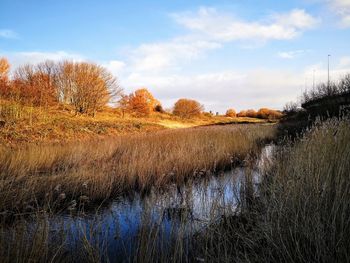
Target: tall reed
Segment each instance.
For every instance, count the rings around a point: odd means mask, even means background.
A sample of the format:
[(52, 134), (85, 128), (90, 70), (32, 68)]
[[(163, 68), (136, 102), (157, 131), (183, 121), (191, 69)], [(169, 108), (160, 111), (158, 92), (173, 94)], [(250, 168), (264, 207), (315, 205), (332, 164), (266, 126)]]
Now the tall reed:
[(247, 155), (256, 153), (262, 141), (273, 137), (274, 126), (254, 125), (249, 126), (239, 125), (227, 126), (205, 127), (164, 131), (138, 135), (122, 136), (103, 140), (72, 144), (58, 145), (31, 145), (26, 148), (16, 149), (0, 148), (0, 211), (13, 210), (17, 211), (32, 210), (45, 205), (50, 209), (68, 203), (73, 200), (77, 205), (92, 201), (104, 200), (127, 191), (136, 189), (147, 190), (153, 185), (163, 187), (172, 182), (180, 184), (189, 178), (195, 176), (201, 176), (208, 172), (213, 172), (231, 165), (243, 160)]

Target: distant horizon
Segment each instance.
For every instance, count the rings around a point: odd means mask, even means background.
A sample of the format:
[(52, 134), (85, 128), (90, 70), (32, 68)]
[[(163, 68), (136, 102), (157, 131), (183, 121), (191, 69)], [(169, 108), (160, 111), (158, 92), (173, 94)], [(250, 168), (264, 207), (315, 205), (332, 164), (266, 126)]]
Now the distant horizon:
[(0, 4), (0, 57), (7, 57), (13, 68), (28, 63), (34, 64), (47, 60), (62, 60), (91, 61), (105, 67), (117, 77), (121, 86), (127, 94), (145, 86), (167, 108), (172, 107), (175, 101), (180, 98), (195, 99), (204, 105), (206, 111), (225, 113), (227, 109), (233, 108), (237, 111), (266, 107), (281, 110), (287, 102), (297, 100), (301, 93), (319, 83), (327, 81), (327, 58), (330, 53), (330, 76), (333, 81), (350, 72), (350, 52), (348, 47), (350, 40), (350, 0), (321, 0), (265, 1), (252, 0), (236, 3), (227, 0), (213, 1), (186, 1), (166, 2), (155, 0), (145, 2), (137, 1), (119, 3), (111, 0), (101, 2), (87, 1), (76, 1), (67, 3), (51, 1), (35, 1), (3, 0)]

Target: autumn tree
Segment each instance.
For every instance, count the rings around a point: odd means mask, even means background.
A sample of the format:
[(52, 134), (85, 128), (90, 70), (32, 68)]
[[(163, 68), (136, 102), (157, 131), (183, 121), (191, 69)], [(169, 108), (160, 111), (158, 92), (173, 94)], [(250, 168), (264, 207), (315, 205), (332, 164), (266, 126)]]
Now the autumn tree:
[(156, 111), (163, 112), (163, 110), (160, 102), (156, 99), (154, 97), (146, 88), (136, 90), (133, 94), (132, 92), (129, 96), (123, 96), (119, 103), (120, 106), (124, 112), (129, 112), (133, 113), (138, 116), (146, 116), (150, 115), (151, 112)]
[(124, 94), (121, 94), (121, 97), (119, 101), (118, 102), (119, 107), (122, 112), (122, 113), (123, 118), (128, 111), (129, 113), (129, 96)]
[(128, 110), (133, 113), (137, 116), (141, 117), (142, 116), (146, 116), (150, 115), (151, 111), (151, 108), (147, 101), (146, 97), (139, 93), (135, 92), (129, 95)]
[(257, 117), (257, 112), (253, 109), (248, 109), (246, 112), (246, 117), (255, 118)]
[(104, 68), (93, 63), (79, 62), (65, 62), (60, 64), (60, 68), (58, 76), (58, 98), (64, 103), (69, 103), (73, 105), (77, 113), (85, 113), (94, 115), (97, 111), (107, 104), (112, 96), (116, 96), (120, 95), (122, 90), (119, 86), (115, 77)]
[(276, 119), (281, 118), (283, 114), (281, 112), (267, 108), (262, 108), (258, 110), (257, 115), (258, 118), (267, 119)]
[(188, 99), (180, 99), (174, 104), (173, 114), (182, 118), (191, 118), (197, 116), (199, 116), (202, 112), (204, 108), (200, 103), (194, 100)]
[(236, 117), (236, 115), (237, 115), (235, 110), (233, 109), (228, 109), (226, 112), (226, 116), (229, 117)]
[(7, 82), (8, 78), (8, 74), (10, 69), (10, 65), (7, 59), (5, 58), (0, 58), (0, 79), (2, 80), (6, 80)]
[(28, 64), (20, 67), (15, 71), (14, 78), (11, 84), (11, 97), (16, 100), (24, 103), (33, 105), (38, 106), (46, 106), (51, 105), (58, 102), (57, 101), (55, 78), (55, 74), (53, 72), (54, 64), (50, 62), (44, 62), (46, 63), (39, 64), (35, 66)]
[(159, 101), (153, 97), (153, 96), (146, 88), (143, 88), (136, 90), (135, 93), (136, 96), (143, 97), (146, 102), (148, 105), (151, 111), (154, 111), (157, 106), (160, 105), (161, 105)]
[(240, 111), (238, 114), (237, 112), (237, 117), (247, 117), (247, 111), (245, 110)]
[(58, 64), (48, 60), (44, 62), (37, 65), (36, 68), (36, 83), (35, 83), (40, 91), (40, 105), (45, 105), (43, 106), (51, 105), (55, 103), (59, 102), (58, 87), (58, 75), (59, 69)]
[(10, 68), (10, 65), (7, 59), (5, 58), (0, 58), (0, 96), (5, 97), (7, 96), (8, 92), (9, 84), (9, 80), (8, 76)]

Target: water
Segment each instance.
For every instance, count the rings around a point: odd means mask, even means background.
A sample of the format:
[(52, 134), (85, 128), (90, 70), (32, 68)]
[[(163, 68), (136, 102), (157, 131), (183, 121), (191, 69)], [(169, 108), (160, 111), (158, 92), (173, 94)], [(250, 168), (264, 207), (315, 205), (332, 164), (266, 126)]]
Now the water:
[(249, 174), (253, 181), (254, 187), (254, 194), (258, 195), (257, 185), (260, 181), (262, 171), (270, 162), (270, 157), (273, 147), (268, 146), (263, 149), (260, 157), (251, 168), (239, 167), (227, 172), (193, 180), (180, 187), (173, 185), (169, 186), (165, 191), (153, 190), (145, 196), (136, 193), (132, 196), (116, 199), (107, 206), (99, 209), (95, 213), (85, 214), (63, 214), (47, 219), (49, 230), (49, 242), (59, 243), (63, 233), (65, 233), (63, 250), (73, 251), (87, 243), (92, 247), (104, 252), (100, 259), (115, 262), (127, 261), (137, 254), (146, 245), (148, 250), (151, 247), (164, 254), (175, 242), (180, 241), (185, 252), (190, 250), (190, 237), (205, 230), (208, 224), (219, 221), (221, 216), (235, 213), (239, 207), (240, 194), (243, 188), (246, 176)]

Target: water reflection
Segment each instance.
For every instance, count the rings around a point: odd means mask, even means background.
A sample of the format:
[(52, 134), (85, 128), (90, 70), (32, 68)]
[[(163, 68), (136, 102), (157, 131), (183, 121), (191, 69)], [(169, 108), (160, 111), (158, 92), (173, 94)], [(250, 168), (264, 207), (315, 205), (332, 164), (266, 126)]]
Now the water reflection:
[[(209, 224), (217, 222), (224, 215), (229, 215), (239, 210), (241, 192), (247, 179), (251, 180), (253, 186), (252, 195), (258, 195), (257, 186), (261, 179), (261, 175), (265, 168), (270, 165), (273, 146), (268, 146), (263, 149), (259, 159), (254, 164), (247, 167), (239, 167), (223, 173), (189, 181), (181, 187), (174, 185), (169, 186), (165, 192), (153, 189), (145, 197), (136, 192), (131, 196), (119, 198), (106, 207), (101, 208), (90, 214), (63, 214), (45, 219), (45, 224), (48, 228), (48, 243), (55, 244), (63, 244), (62, 249), (76, 256), (73, 261), (85, 261), (77, 252), (83, 247), (85, 251), (98, 251), (99, 260), (113, 262), (128, 262), (139, 256), (147, 257), (155, 254), (159, 257), (167, 258), (167, 253), (171, 253), (171, 248), (175, 246), (186, 254), (191, 248), (191, 237), (196, 234), (205, 231)], [(29, 236), (44, 222), (38, 221), (29, 223)], [(13, 229), (8, 232), (17, 230)]]

